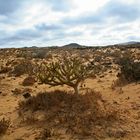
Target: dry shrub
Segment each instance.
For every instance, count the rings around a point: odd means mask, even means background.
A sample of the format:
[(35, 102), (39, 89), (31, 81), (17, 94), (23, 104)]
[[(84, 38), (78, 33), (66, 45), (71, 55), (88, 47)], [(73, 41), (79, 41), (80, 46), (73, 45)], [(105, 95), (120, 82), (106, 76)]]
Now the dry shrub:
[(32, 86), (36, 81), (34, 77), (30, 76), (29, 76), (25, 78), (22, 83), (23, 86)]
[(62, 134), (58, 134), (60, 133), (54, 131), (54, 129), (50, 128), (45, 128), (41, 131), (40, 131), (39, 135), (34, 139), (37, 140), (50, 140), (48, 139), (53, 140), (61, 140), (64, 138), (60, 135)]
[(12, 90), (13, 95), (21, 95), (22, 94), (22, 90), (18, 88), (14, 88), (16, 89)]
[(134, 61), (131, 57), (127, 56), (120, 58), (120, 60), (118, 62), (119, 66), (120, 64), (121, 69), (121, 73), (118, 74), (118, 77), (121, 78), (125, 78), (127, 82), (136, 82), (140, 80), (140, 62), (134, 62)]
[(33, 58), (45, 59), (47, 55), (47, 54), (46, 50), (37, 49), (36, 51), (35, 49), (32, 55), (32, 59)]
[(41, 131), (39, 135), (34, 139), (37, 140), (47, 140), (47, 139), (52, 137), (53, 135), (51, 130), (49, 129), (45, 129)]
[[(75, 95), (65, 91), (55, 90), (56, 91), (40, 93), (26, 101), (20, 102), (19, 105), (21, 109), (27, 108), (33, 111), (42, 110), (46, 110), (44, 111), (50, 110), (56, 107), (57, 109), (58, 110), (62, 108), (66, 108), (71, 110), (73, 109), (75, 111), (82, 111), (86, 110), (92, 106), (90, 105), (94, 105), (95, 103), (95, 108), (98, 101), (99, 100), (102, 98), (100, 94), (95, 92), (96, 93), (87, 92), (86, 94), (82, 95)], [(91, 100), (92, 98), (96, 98), (92, 101)]]
[(31, 75), (33, 71), (33, 66), (32, 62), (27, 60), (24, 60), (22, 61), (14, 67), (13, 71), (10, 73), (17, 77), (22, 75), (25, 74), (30, 74)]
[(94, 130), (95, 126), (98, 126), (105, 127), (111, 123), (117, 120), (117, 112), (114, 111), (109, 108), (104, 108), (102, 97), (100, 93), (92, 91), (87, 91), (85, 94), (81, 95), (79, 94), (77, 95), (69, 93), (70, 92), (56, 90), (56, 91), (41, 93), (28, 99), (28, 100), (20, 102), (19, 105), (19, 111), (24, 113), (28, 110), (32, 112), (35, 112), (39, 110), (43, 111), (46, 113), (45, 122), (46, 120), (49, 125), (50, 123), (55, 126), (60, 126), (67, 129), (66, 130), (67, 133), (83, 135), (84, 136), (91, 136), (95, 135)]
[(12, 70), (10, 67), (6, 67), (2, 66), (0, 68), (0, 74), (7, 73)]
[(0, 135), (1, 135), (5, 134), (10, 125), (10, 120), (8, 120), (4, 118), (0, 120)]

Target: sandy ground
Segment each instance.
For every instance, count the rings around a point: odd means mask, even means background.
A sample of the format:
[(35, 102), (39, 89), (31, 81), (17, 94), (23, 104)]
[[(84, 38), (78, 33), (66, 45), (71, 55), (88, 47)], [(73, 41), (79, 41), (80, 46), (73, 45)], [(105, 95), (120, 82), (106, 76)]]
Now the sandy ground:
[[(112, 104), (116, 104), (117, 107), (122, 108), (126, 110), (125, 116), (128, 122), (123, 125), (127, 130), (131, 132), (128, 136), (122, 139), (125, 140), (139, 140), (140, 138), (140, 84), (133, 83), (122, 87), (122, 88), (118, 87), (114, 90), (111, 89), (111, 85), (116, 78), (116, 73), (107, 73), (104, 78), (88, 79), (85, 81), (86, 87), (84, 88), (90, 88), (100, 92), (105, 100)], [(8, 77), (5, 75), (1, 75), (0, 87), (0, 91), (2, 92), (0, 95), (0, 118), (5, 117), (10, 119), (11, 121), (11, 125), (9, 129), (5, 135), (1, 138), (0, 139), (3, 140), (34, 140), (34, 138), (38, 132), (39, 131), (32, 126), (23, 124), (22, 124), (17, 112), (18, 102), (24, 99), (22, 95), (13, 95), (12, 91), (16, 88), (22, 89), (26, 88), (20, 84), (23, 80), (24, 76), (18, 77), (17, 78), (13, 77)], [(40, 91), (47, 91), (56, 89), (60, 89), (71, 90), (70, 88), (66, 87), (50, 87), (46, 85), (38, 85), (36, 86), (36, 83), (34, 86), (28, 87), (32, 89), (32, 95), (36, 94)], [(1, 77), (5, 77), (4, 79)], [(109, 138), (105, 139), (109, 140)]]

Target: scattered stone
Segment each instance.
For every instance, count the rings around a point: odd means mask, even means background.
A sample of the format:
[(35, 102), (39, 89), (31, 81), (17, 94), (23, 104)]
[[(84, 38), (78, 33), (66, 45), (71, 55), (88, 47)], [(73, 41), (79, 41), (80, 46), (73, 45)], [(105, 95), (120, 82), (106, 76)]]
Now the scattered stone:
[(120, 104), (116, 101), (113, 101), (113, 104), (119, 105)]
[(24, 93), (23, 96), (26, 100), (28, 98), (32, 96), (31, 95), (30, 93)]
[(131, 97), (128, 97), (124, 99), (128, 100), (131, 99), (129, 98)]

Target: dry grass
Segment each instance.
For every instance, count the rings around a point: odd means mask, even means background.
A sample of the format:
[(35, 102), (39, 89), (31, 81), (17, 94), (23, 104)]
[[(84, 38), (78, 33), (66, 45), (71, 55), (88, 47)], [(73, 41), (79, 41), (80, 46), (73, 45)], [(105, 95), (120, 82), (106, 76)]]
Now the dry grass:
[(23, 114), (28, 110), (29, 111), (34, 112), (32, 115), (37, 111), (44, 111), (46, 115), (44, 120), (45, 122), (53, 124), (55, 126), (63, 127), (66, 128), (66, 132), (72, 134), (76, 134), (83, 136), (91, 136), (95, 135), (94, 131), (94, 127), (100, 125), (98, 126), (104, 127), (117, 120), (118, 114), (118, 112), (113, 110), (112, 108), (107, 108), (101, 107), (101, 104), (103, 104), (103, 102), (101, 94), (97, 92), (92, 91), (88, 91), (83, 95), (77, 95), (69, 93), (70, 92), (56, 90), (56, 91), (41, 93), (36, 96), (34, 96), (27, 100), (19, 103), (19, 112)]

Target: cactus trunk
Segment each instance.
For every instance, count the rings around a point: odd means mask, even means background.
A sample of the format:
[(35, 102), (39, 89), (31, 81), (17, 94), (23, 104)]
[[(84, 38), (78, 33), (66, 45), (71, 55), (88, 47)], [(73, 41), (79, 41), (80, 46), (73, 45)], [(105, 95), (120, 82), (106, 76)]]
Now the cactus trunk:
[(74, 94), (78, 94), (79, 93), (78, 90), (78, 86), (77, 85), (73, 87), (75, 92), (74, 93)]

